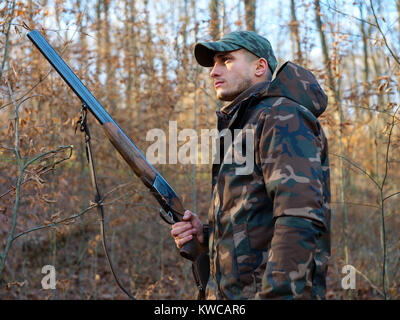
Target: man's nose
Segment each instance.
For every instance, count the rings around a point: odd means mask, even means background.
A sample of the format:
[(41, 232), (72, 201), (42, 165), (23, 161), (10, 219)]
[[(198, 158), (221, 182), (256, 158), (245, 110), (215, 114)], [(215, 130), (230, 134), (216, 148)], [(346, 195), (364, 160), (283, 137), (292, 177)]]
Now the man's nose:
[(216, 62), (210, 72), (210, 77), (217, 77), (221, 75), (221, 72), (219, 67), (217, 63)]

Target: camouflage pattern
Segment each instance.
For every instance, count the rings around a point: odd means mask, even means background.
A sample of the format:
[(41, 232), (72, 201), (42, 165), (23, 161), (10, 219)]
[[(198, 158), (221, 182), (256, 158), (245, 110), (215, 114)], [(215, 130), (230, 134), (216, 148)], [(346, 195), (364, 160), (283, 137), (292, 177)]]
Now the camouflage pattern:
[(277, 62), (270, 42), (265, 38), (252, 31), (236, 31), (238, 32), (233, 32), (226, 35), (221, 39), (215, 42), (205, 42), (197, 43), (194, 50), (195, 57), (199, 64), (205, 67), (211, 67), (214, 65), (213, 58), (216, 52), (224, 52), (238, 50), (243, 48), (258, 56), (266, 59), (273, 74), (277, 66)]
[[(312, 73), (288, 61), (279, 70), (274, 80), (255, 85), (244, 92), (228, 106), (218, 112), (218, 129), (254, 129), (254, 170), (249, 175), (237, 175), (234, 170), (242, 164), (226, 162), (221, 148), (221, 158), (213, 164), (212, 198), (209, 214), (209, 231), (210, 277), (207, 289), (207, 299), (324, 299), (327, 264), (330, 253), (330, 191), (327, 141), (317, 117), (326, 109), (327, 98)], [(224, 135), (219, 138), (220, 148), (224, 147)]]

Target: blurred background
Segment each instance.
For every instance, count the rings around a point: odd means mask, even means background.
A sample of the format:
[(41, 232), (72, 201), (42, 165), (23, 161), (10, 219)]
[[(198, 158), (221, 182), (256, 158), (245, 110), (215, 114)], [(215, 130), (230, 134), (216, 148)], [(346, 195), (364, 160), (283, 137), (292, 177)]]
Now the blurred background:
[[(319, 119), (329, 139), (331, 171), (332, 211), (332, 248), (327, 287), (327, 299), (400, 299), (400, 204), (400, 134), (399, 130), (400, 0), (345, 1), (341, 0), (161, 0), (23, 0), (3, 0), (0, 5), (0, 299), (128, 299), (114, 283), (101, 243), (99, 216), (92, 202), (94, 198), (81, 131), (74, 132), (80, 113), (80, 101), (26, 37), (29, 28), (39, 30), (72, 68), (120, 126), (144, 153), (153, 142), (146, 141), (146, 132), (157, 127), (168, 133), (169, 121), (177, 121), (178, 131), (188, 127), (201, 135), (201, 130), (216, 128), (215, 113), (222, 105), (215, 97), (209, 70), (198, 66), (193, 58), (193, 46), (198, 41), (215, 40), (232, 31), (254, 30), (269, 39), (280, 64), (290, 60), (311, 70), (329, 96), (328, 109)], [(107, 241), (117, 274), (126, 288), (139, 299), (194, 299), (196, 294), (190, 262), (181, 258), (170, 235), (170, 228), (158, 216), (159, 207), (157, 203), (108, 141), (93, 116), (88, 115), (100, 187), (104, 197)], [(153, 164), (181, 197), (186, 208), (206, 219), (210, 193), (210, 164)], [(56, 270), (56, 290), (42, 290), (42, 268), (52, 264)], [(356, 275), (355, 289), (345, 291), (342, 286), (345, 265), (351, 265)]]

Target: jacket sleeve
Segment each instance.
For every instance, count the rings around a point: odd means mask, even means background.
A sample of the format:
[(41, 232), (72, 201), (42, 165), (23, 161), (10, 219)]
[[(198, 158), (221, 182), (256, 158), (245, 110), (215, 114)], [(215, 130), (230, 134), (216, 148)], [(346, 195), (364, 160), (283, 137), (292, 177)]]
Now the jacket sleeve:
[(320, 251), (320, 239), (329, 233), (329, 169), (327, 155), (326, 139), (317, 119), (306, 109), (300, 105), (284, 106), (280, 105), (271, 109), (265, 116), (259, 138), (259, 160), (265, 182), (267, 194), (273, 203), (273, 211), (275, 222), (275, 227), (267, 262), (266, 269), (262, 282), (262, 290), (256, 294), (256, 299), (309, 299), (317, 297), (316, 290), (313, 286), (315, 270), (318, 266)]

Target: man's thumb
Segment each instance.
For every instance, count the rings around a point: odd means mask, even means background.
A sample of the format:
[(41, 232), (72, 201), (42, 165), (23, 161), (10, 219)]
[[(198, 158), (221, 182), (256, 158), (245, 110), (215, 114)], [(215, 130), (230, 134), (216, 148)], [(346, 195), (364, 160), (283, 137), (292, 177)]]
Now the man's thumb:
[(192, 212), (188, 210), (186, 210), (183, 217), (184, 220), (190, 220), (192, 216)]

